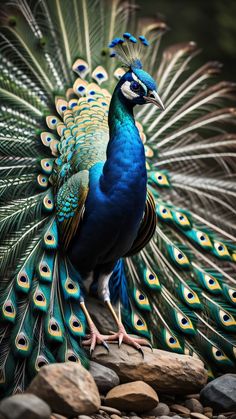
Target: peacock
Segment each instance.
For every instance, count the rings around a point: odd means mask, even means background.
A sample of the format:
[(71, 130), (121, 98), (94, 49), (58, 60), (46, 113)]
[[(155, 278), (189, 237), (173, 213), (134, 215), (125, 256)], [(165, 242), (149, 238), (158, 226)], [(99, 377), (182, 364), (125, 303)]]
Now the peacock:
[[(158, 18), (138, 19), (133, 0), (5, 0), (1, 6), (1, 31), (0, 94), (1, 98), (0, 167), (0, 396), (23, 392), (40, 368), (53, 362), (76, 362), (88, 367), (90, 357), (96, 345), (101, 344), (112, 352), (112, 342), (125, 343), (142, 352), (145, 345), (182, 354), (190, 354), (203, 360), (210, 379), (220, 373), (236, 370), (236, 240), (235, 235), (236, 193), (235, 110), (232, 106), (235, 96), (235, 83), (214, 81), (222, 66), (217, 62), (210, 62), (194, 70), (189, 67), (192, 59), (200, 52), (197, 45), (191, 42), (171, 46), (159, 53), (161, 38), (168, 29), (166, 23)], [(91, 293), (104, 302), (118, 328), (112, 335), (103, 335), (96, 326), (86, 306), (87, 296)]]

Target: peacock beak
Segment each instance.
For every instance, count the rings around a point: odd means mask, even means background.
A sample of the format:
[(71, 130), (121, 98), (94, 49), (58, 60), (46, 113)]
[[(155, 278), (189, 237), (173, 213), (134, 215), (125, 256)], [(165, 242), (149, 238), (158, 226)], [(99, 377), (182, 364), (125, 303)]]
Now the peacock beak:
[(146, 101), (146, 103), (152, 103), (154, 104), (162, 110), (165, 110), (165, 108), (161, 99), (158, 94), (155, 90), (151, 91), (148, 91), (148, 95), (146, 96), (144, 96), (144, 98)]

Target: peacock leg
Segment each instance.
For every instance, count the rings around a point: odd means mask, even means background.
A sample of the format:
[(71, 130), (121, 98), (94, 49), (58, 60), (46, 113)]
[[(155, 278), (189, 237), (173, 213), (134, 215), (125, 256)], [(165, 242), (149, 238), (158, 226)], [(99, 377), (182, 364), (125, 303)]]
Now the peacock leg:
[(90, 330), (90, 334), (83, 341), (83, 345), (86, 346), (90, 346), (90, 355), (93, 352), (97, 344), (102, 344), (107, 350), (109, 353), (109, 348), (106, 342), (106, 341), (109, 336), (103, 335), (99, 332), (92, 319), (85, 305), (84, 301), (80, 301), (80, 305), (82, 310), (83, 310), (85, 316)]
[(98, 293), (99, 295), (107, 306), (113, 317), (118, 328), (118, 331), (112, 335), (106, 336), (106, 341), (111, 342), (118, 342), (119, 346), (121, 346), (122, 342), (134, 347), (138, 350), (143, 354), (142, 346), (147, 346), (152, 348), (151, 344), (147, 340), (142, 338), (138, 338), (130, 336), (126, 331), (124, 326), (121, 320), (121, 316), (118, 317), (110, 302), (109, 281), (112, 273), (108, 275), (100, 275), (98, 282)]

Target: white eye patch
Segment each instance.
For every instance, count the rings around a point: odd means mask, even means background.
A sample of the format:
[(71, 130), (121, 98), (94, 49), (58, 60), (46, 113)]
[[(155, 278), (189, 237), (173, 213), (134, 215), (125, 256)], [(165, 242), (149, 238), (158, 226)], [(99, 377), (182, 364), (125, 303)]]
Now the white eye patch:
[(122, 94), (128, 99), (132, 100), (133, 99), (139, 97), (139, 95), (134, 92), (130, 89), (130, 84), (132, 84), (128, 81), (126, 81), (121, 87)]

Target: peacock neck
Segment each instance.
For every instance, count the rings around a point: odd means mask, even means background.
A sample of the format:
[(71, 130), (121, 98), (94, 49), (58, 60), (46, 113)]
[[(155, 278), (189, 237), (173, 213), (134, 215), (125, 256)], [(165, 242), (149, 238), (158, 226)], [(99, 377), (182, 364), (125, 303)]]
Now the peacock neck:
[(108, 120), (110, 138), (107, 149), (107, 159), (104, 166), (101, 186), (104, 192), (108, 193), (112, 191), (121, 189), (126, 185), (127, 193), (132, 188), (133, 193), (139, 192), (142, 195), (146, 194), (146, 185), (147, 177), (146, 172), (144, 148), (137, 128), (135, 123), (132, 104), (121, 96), (118, 85), (113, 94), (110, 106)]

